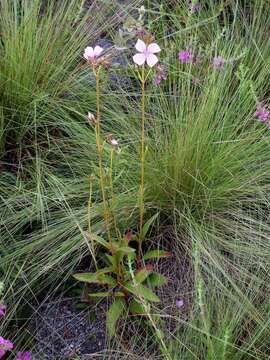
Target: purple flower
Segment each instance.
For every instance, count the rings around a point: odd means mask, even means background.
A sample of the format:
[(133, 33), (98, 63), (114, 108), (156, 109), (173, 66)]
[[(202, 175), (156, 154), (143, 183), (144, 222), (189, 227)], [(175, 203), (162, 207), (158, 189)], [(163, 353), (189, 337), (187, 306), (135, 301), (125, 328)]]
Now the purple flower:
[(14, 345), (13, 344), (10, 340), (7, 340), (0, 336), (0, 348), (6, 350), (12, 350)]
[(192, 63), (193, 61), (194, 56), (193, 55), (191, 49), (187, 49), (189, 50), (186, 50), (179, 52), (178, 57), (179, 55), (179, 60), (184, 63)]
[(31, 356), (30, 352), (18, 352), (17, 355), (17, 360), (31, 360)]
[(268, 120), (270, 115), (270, 111), (267, 110), (265, 106), (264, 107), (262, 103), (258, 103), (257, 106), (257, 108), (253, 115), (255, 115), (253, 116), (263, 122), (269, 121)]
[(213, 60), (213, 65), (214, 69), (223, 69), (226, 62), (226, 60), (221, 56), (216, 56), (218, 57), (214, 57)]
[(6, 314), (7, 306), (3, 304), (0, 304), (0, 317), (4, 317)]
[(180, 309), (181, 308), (183, 307), (184, 303), (183, 299), (176, 299), (175, 303), (176, 307)]
[(189, 7), (189, 11), (192, 13), (196, 13), (200, 11), (201, 7), (199, 3), (192, 3), (194, 2), (190, 3)]
[(14, 346), (12, 342), (9, 340), (4, 339), (1, 335), (0, 337), (0, 358), (1, 358), (5, 355), (6, 351), (11, 350), (12, 350)]

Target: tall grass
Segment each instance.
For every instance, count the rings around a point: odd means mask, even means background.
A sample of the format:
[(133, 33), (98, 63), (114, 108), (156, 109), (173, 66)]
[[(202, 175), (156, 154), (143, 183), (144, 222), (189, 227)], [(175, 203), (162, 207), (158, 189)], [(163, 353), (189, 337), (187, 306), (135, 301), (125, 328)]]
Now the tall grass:
[[(180, 310), (176, 309), (174, 316), (158, 309), (163, 318), (173, 317), (179, 330), (169, 334), (167, 329), (163, 329), (174, 359), (269, 359), (269, 261), (270, 257), (269, 186), (269, 133), (263, 124), (253, 118), (257, 98), (269, 102), (270, 43), (265, 29), (270, 13), (268, 3), (260, 0), (251, 2), (231, 2), (222, 12), (215, 2), (209, 1), (196, 16), (188, 16), (185, 3), (150, 8), (148, 15), (152, 30), (157, 34), (159, 43), (163, 49), (163, 60), (169, 67), (168, 80), (159, 88), (155, 88), (149, 83), (146, 88), (147, 128), (145, 168), (146, 182), (145, 194), (146, 214), (159, 210), (161, 229), (172, 228), (171, 236), (176, 238), (181, 250), (184, 246), (191, 259), (190, 266), (194, 274), (193, 302), (188, 319), (184, 321)], [(12, 82), (19, 56), (10, 45), (10, 55), (5, 56), (16, 61), (1, 62), (0, 78), (4, 83), (0, 117), (6, 139), (23, 139), (28, 132), (36, 135), (30, 149), (17, 165), (21, 173), (6, 171), (1, 174), (1, 271), (6, 274), (7, 300), (22, 305), (39, 294), (47, 286), (48, 291), (68, 279), (76, 266), (90, 251), (81, 233), (87, 226), (88, 177), (95, 172), (97, 163), (94, 134), (83, 118), (94, 102), (86, 78), (85, 70), (81, 73), (76, 62), (87, 40), (83, 35), (81, 41), (67, 42), (63, 31), (52, 45), (54, 66), (44, 65), (45, 73), (41, 84), (30, 78), (41, 69), (50, 41), (44, 47), (36, 60), (31, 55), (29, 61), (36, 70), (29, 72), (26, 59), (20, 68), (21, 82), (17, 79), (12, 87)], [(140, 131), (138, 94), (135, 90), (128, 93), (120, 89), (112, 90), (106, 84), (102, 93), (103, 129), (120, 139), (121, 151), (116, 166), (114, 213), (121, 219), (122, 230), (135, 226), (139, 218), (138, 190), (140, 181), (140, 168), (138, 164)], [(202, 60), (198, 65), (181, 64), (177, 58), (177, 52), (191, 45), (195, 50), (204, 49)], [(104, 225), (101, 221), (102, 203), (97, 184), (93, 183), (93, 197), (96, 201), (91, 213), (93, 229), (100, 232)], [(15, 36), (11, 26), (15, 26), (14, 9), (7, 8), (7, 2), (3, 2), (5, 11), (1, 25), (7, 40)], [(231, 61), (221, 70), (214, 70), (211, 64), (212, 57), (220, 54)], [(37, 40), (34, 47), (38, 49), (36, 22), (32, 19), (31, 27), (25, 32)], [(27, 110), (18, 130), (14, 129), (13, 117), (19, 118), (23, 108)], [(26, 54), (23, 44), (28, 48), (34, 44), (29, 38), (23, 43), (18, 35), (19, 50)], [(61, 63), (62, 54), (67, 54), (67, 65)], [(67, 22), (67, 31), (73, 31), (72, 22)], [(51, 38), (47, 32), (39, 30), (41, 36)], [(227, 28), (226, 37), (221, 36), (224, 24)], [(30, 11), (38, 12), (35, 1)], [(6, 330), (13, 313), (2, 328)], [(105, 150), (105, 161), (109, 161), (109, 152)], [(39, 121), (45, 131), (41, 134)], [(64, 22), (66, 10), (60, 18)], [(52, 19), (55, 14), (49, 6)], [(49, 27), (49, 18), (43, 22)], [(61, 98), (66, 90), (69, 96)], [(10, 263), (16, 264), (11, 272)], [(50, 131), (56, 127), (60, 132)]]

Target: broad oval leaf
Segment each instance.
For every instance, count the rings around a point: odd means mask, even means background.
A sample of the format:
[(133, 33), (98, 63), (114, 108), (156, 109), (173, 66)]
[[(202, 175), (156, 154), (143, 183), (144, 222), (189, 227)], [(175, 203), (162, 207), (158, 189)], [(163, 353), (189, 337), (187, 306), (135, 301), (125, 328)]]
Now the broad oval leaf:
[(154, 302), (160, 302), (160, 301), (159, 297), (155, 294), (154, 295), (153, 291), (146, 287), (140, 284), (134, 285), (130, 282), (125, 285), (126, 290), (127, 290), (137, 297), (141, 297), (145, 299), (146, 300)]
[(107, 313), (107, 317), (106, 322), (108, 333), (110, 337), (113, 337), (116, 331), (116, 326), (117, 322), (123, 313), (126, 307), (125, 301), (121, 298), (116, 298), (114, 302), (110, 307)]
[(157, 273), (152, 273), (148, 278), (149, 283), (153, 288), (158, 287), (160, 287), (166, 284), (168, 280), (167, 279), (166, 277), (161, 274)]
[(133, 299), (132, 300), (130, 303), (129, 311), (133, 314), (136, 315), (145, 315), (150, 312), (150, 308), (149, 304), (145, 306), (138, 302), (137, 300)]
[(86, 272), (88, 273), (78, 273), (73, 275), (74, 278), (79, 281), (90, 283), (98, 283), (98, 274), (96, 273), (92, 273)]
[(151, 265), (146, 265), (146, 266), (141, 268), (136, 272), (134, 277), (137, 283), (141, 283), (145, 281), (150, 274), (151, 274), (153, 270), (153, 266)]
[(110, 276), (105, 274), (98, 271), (99, 272), (93, 273), (78, 273), (73, 275), (74, 278), (79, 281), (89, 283), (94, 283), (102, 285), (105, 285), (116, 286), (117, 282), (116, 281), (113, 277)]

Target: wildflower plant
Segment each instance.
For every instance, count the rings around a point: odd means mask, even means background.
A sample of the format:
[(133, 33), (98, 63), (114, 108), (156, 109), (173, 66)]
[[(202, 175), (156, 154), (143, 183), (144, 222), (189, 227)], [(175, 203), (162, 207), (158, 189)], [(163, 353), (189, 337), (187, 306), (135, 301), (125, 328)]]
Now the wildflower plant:
[[(162, 50), (155, 42), (138, 40), (135, 47), (138, 52), (133, 57), (141, 87), (141, 138), (140, 151), (141, 177), (139, 193), (139, 221), (138, 230), (134, 232), (130, 230), (123, 234), (117, 222), (112, 209), (114, 194), (113, 184), (114, 180), (114, 162), (115, 156), (121, 156), (120, 143), (112, 134), (107, 135), (102, 132), (101, 109), (101, 91), (100, 80), (102, 72), (107, 69), (108, 57), (102, 56), (103, 49), (98, 46), (85, 48), (84, 57), (87, 61), (95, 77), (96, 95), (96, 114), (88, 113), (87, 118), (95, 133), (98, 162), (98, 178), (101, 195), (106, 236), (102, 237), (98, 234), (92, 232), (91, 219), (92, 185), (94, 178), (90, 177), (88, 212), (88, 230), (85, 234), (86, 239), (91, 245), (91, 252), (94, 260), (96, 271), (73, 274), (76, 280), (89, 284), (97, 284), (101, 287), (101, 291), (88, 294), (90, 298), (101, 298), (108, 297), (113, 299), (107, 314), (107, 327), (110, 337), (115, 334), (117, 321), (123, 316), (128, 313), (147, 316), (154, 328), (157, 328), (150, 314), (150, 303), (160, 301), (158, 296), (152, 290), (166, 283), (166, 278), (160, 274), (154, 271), (154, 266), (150, 263), (152, 259), (171, 256), (167, 251), (159, 250), (151, 250), (143, 253), (142, 244), (146, 237), (151, 226), (158, 217), (158, 213), (144, 223), (144, 195), (145, 181), (144, 177), (145, 155), (145, 85), (152, 69), (158, 62), (157, 54)], [(105, 167), (104, 150), (109, 146), (105, 143), (109, 144), (110, 150), (110, 161), (109, 172)], [(95, 253), (95, 248), (98, 244), (103, 250), (97, 260)], [(103, 267), (100, 267), (101, 261)]]

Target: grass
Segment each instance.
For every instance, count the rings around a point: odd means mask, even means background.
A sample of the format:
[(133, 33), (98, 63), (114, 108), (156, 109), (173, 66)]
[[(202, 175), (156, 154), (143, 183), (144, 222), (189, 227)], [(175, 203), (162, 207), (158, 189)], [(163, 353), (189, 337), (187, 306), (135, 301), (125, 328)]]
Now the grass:
[[(167, 353), (157, 354), (157, 358), (186, 359), (269, 359), (269, 260), (270, 256), (269, 189), (269, 134), (264, 125), (253, 118), (257, 99), (269, 102), (269, 84), (270, 46), (265, 27), (270, 14), (267, 1), (248, 1), (232, 1), (224, 4), (224, 12), (220, 8), (223, 3), (208, 1), (197, 15), (189, 16), (184, 2), (169, 2), (161, 7), (150, 3), (147, 21), (162, 48), (161, 59), (169, 68), (168, 78), (161, 87), (155, 88), (149, 83), (146, 89), (146, 213), (147, 217), (158, 210), (160, 214), (160, 226), (155, 231), (156, 235), (168, 229), (178, 251), (187, 253), (194, 278), (192, 305), (186, 319), (177, 308), (172, 316), (165, 309), (156, 309), (164, 320), (160, 325), (168, 345)], [(88, 247), (81, 233), (87, 226), (88, 177), (95, 172), (97, 161), (94, 134), (85, 119), (85, 114), (95, 106), (94, 87), (90, 85), (88, 71), (80, 60), (83, 48), (100, 36), (96, 31), (103, 19), (95, 16), (91, 33), (83, 30), (92, 12), (79, 15), (80, 1), (67, 2), (56, 11), (51, 1), (46, 15), (37, 21), (41, 3), (37, 1), (21, 3), (2, 1), (0, 25), (2, 37), (0, 48), (1, 126), (2, 171), (0, 175), (1, 272), (6, 284), (6, 300), (12, 309), (0, 327), (1, 335), (8, 334), (24, 348), (30, 346), (28, 333), (21, 326), (20, 317), (32, 318), (24, 309), (34, 308), (45, 288), (48, 295), (70, 278), (78, 264), (88, 253)], [(120, 139), (121, 151), (116, 167), (114, 212), (121, 221), (121, 231), (137, 225), (139, 218), (138, 190), (140, 181), (139, 151), (140, 132), (139, 115), (139, 86), (132, 71), (121, 69), (122, 76), (129, 76), (134, 86), (130, 91), (118, 87), (113, 89), (104, 79), (102, 94), (103, 129)], [(98, 185), (93, 183), (95, 204), (91, 212), (94, 231), (104, 227), (100, 214), (102, 207)], [(199, 65), (180, 64), (177, 53), (190, 46), (203, 57)], [(146, 345), (135, 338), (134, 345), (130, 345), (131, 359), (147, 357)], [(215, 71), (211, 65), (212, 56), (221, 55), (230, 61), (223, 70)], [(171, 334), (163, 326), (169, 317), (178, 325)], [(122, 350), (121, 343), (114, 344), (117, 358)], [(105, 6), (104, 16), (112, 15), (112, 7)], [(178, 296), (186, 297), (186, 289), (179, 289)], [(109, 162), (109, 149), (105, 148), (105, 163)], [(227, 31), (225, 37), (220, 36), (225, 25)], [(74, 29), (74, 21), (79, 17), (78, 28)], [(112, 16), (110, 25), (118, 21)], [(65, 31), (55, 31), (62, 27)]]

